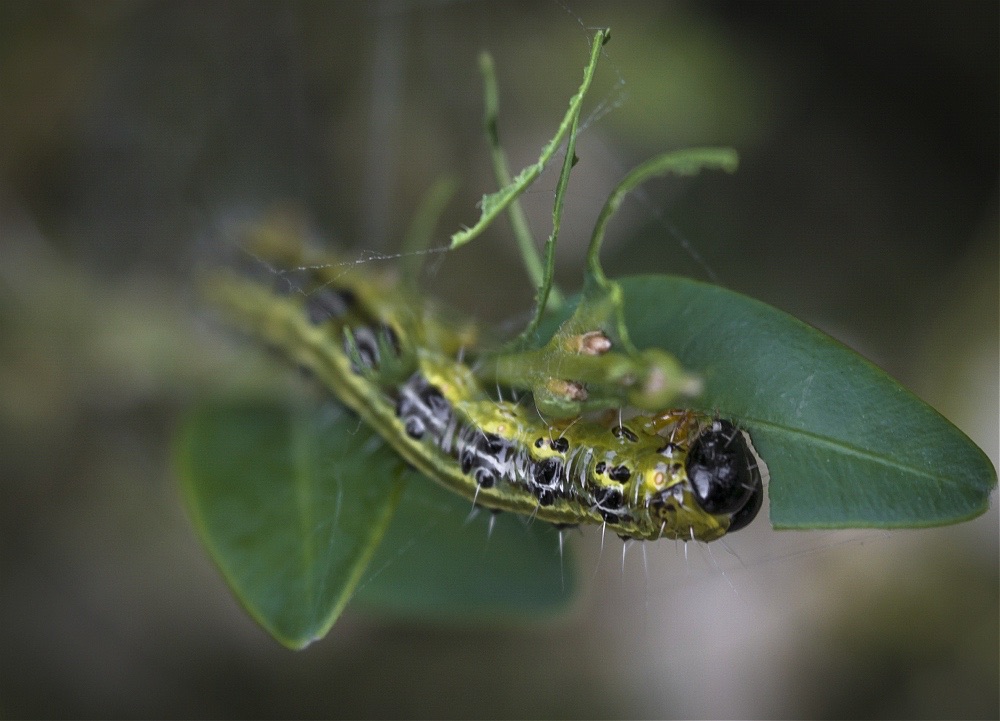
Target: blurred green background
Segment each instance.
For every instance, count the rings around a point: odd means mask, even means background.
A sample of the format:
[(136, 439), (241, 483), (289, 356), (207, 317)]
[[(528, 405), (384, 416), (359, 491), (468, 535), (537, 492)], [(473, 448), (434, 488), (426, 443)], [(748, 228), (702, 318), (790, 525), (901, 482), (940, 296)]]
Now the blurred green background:
[[(998, 463), (998, 5), (991, 0), (950, 2), (582, 2), (181, 3), (4, 1), (0, 6), (0, 690), (0, 715), (11, 717), (998, 717), (998, 513), (952, 528), (905, 532), (775, 533), (762, 522), (711, 548), (659, 544), (628, 548), (591, 530), (573, 538), (585, 592), (570, 617), (456, 627), (348, 613), (325, 640), (296, 655), (277, 646), (240, 610), (193, 535), (170, 468), (171, 433), (185, 407), (207, 391), (254, 386), (259, 359), (207, 323), (190, 288), (193, 268), (220, 255), (218, 227), (281, 202), (297, 203), (350, 257), (395, 249), (422, 192), (441, 174), (456, 174), (464, 188), (443, 221), (441, 237), (476, 218), (475, 201), (493, 185), (480, 129), (481, 95), (475, 56), (486, 47), (496, 56), (501, 86), (501, 136), (516, 168), (536, 158), (578, 84), (592, 25), (614, 29), (591, 99), (563, 225), (559, 281), (572, 290), (599, 203), (627, 169), (656, 152), (698, 144), (733, 144), (743, 156), (739, 174), (648, 184), (614, 223), (604, 252), (608, 273), (676, 272), (718, 282), (776, 305), (832, 333), (879, 363), (965, 430)], [(433, 256), (427, 275), (436, 292), (496, 323), (528, 310), (531, 294), (504, 223), (461, 253)], [(524, 199), (538, 237), (546, 235), (555, 176), (551, 171)]]

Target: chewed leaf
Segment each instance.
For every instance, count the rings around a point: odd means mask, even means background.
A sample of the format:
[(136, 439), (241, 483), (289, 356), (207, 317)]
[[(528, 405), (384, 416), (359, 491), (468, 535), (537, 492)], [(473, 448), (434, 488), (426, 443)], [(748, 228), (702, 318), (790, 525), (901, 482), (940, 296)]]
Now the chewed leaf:
[(286, 402), (246, 402), (203, 406), (185, 423), (178, 448), (178, 465), (189, 510), (208, 550), (240, 602), (275, 639), (290, 648), (301, 648), (325, 635), (360, 584), (363, 605), (400, 614), (466, 618), (487, 613), (530, 614), (564, 607), (572, 595), (572, 569), (567, 567), (561, 583), (559, 536), (547, 523), (525, 527), (513, 518), (499, 518), (489, 544), (485, 513), (479, 523), (467, 523), (471, 506), (412, 470), (368, 428), (334, 402), (320, 408), (292, 410)]
[(768, 305), (716, 286), (672, 276), (647, 276), (624, 279), (626, 323), (637, 347), (663, 347), (678, 357), (684, 367), (702, 376), (704, 392), (691, 404), (698, 409), (737, 420), (747, 428), (768, 467), (771, 522), (777, 528), (920, 527), (958, 522), (984, 513), (997, 480), (996, 471), (984, 453), (956, 427), (868, 361), (825, 334)]
[[(482, 233), (490, 224), (501, 213), (537, 179), (556, 152), (579, 115), (581, 105), (593, 79), (601, 48), (610, 37), (610, 30), (602, 29), (595, 34), (592, 44), (590, 58), (585, 68), (582, 82), (577, 92), (570, 100), (569, 107), (555, 135), (545, 146), (536, 162), (522, 169), (512, 182), (495, 192), (484, 195), (480, 203), (481, 213), (480, 219), (471, 227), (454, 233), (451, 238), (451, 247), (456, 248), (468, 243)], [(492, 103), (495, 107), (496, 101), (494, 97)], [(492, 102), (488, 97), (488, 107)], [(488, 113), (495, 114), (495, 109)]]

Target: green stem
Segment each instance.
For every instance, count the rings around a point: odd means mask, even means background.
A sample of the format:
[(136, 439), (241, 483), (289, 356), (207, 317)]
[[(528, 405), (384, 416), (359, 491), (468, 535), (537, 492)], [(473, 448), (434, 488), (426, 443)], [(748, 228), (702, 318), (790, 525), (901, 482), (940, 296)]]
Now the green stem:
[(614, 189), (603, 207), (595, 225), (587, 255), (587, 285), (594, 284), (601, 287), (607, 285), (607, 279), (600, 264), (599, 255), (607, 224), (619, 208), (627, 194), (645, 181), (655, 177), (670, 174), (683, 176), (696, 174), (706, 168), (716, 168), (730, 173), (735, 172), (738, 164), (738, 157), (736, 151), (730, 148), (695, 148), (662, 154), (655, 157), (635, 168)]
[(568, 138), (564, 161), (557, 185), (553, 210), (552, 231), (546, 242), (544, 277), (537, 287), (536, 304), (533, 317), (519, 337), (517, 342), (521, 343), (532, 337), (550, 303), (555, 310), (564, 303), (553, 283), (555, 268), (555, 248), (561, 226), (561, 220), (570, 174), (576, 161), (575, 146), (579, 122), (579, 112), (574, 116)]
[(584, 70), (584, 78), (576, 94), (571, 98), (569, 108), (563, 119), (557, 132), (543, 150), (537, 162), (524, 168), (512, 182), (493, 193), (485, 195), (481, 202), (481, 216), (475, 225), (453, 234), (451, 240), (452, 248), (460, 247), (481, 234), (498, 215), (515, 199), (525, 191), (539, 176), (547, 163), (556, 152), (572, 126), (574, 117), (578, 116), (583, 99), (593, 79), (602, 46), (610, 36), (610, 31), (603, 29), (596, 33), (592, 44), (590, 60)]
[[(479, 64), (484, 84), (484, 128), (486, 135), (497, 187), (504, 188), (512, 184), (508, 160), (499, 140), (498, 126), (499, 108), (499, 95), (494, 62), (490, 54), (484, 51), (479, 57)], [(530, 280), (534, 287), (539, 287), (543, 281), (543, 269), (541, 260), (522, 205), (515, 195), (506, 209), (519, 250)]]

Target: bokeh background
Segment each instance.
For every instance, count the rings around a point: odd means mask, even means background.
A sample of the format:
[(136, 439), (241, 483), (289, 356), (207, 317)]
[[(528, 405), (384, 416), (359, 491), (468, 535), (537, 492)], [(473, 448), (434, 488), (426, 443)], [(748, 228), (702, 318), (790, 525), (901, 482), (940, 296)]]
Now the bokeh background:
[[(742, 153), (740, 173), (652, 183), (625, 205), (605, 248), (609, 273), (676, 272), (716, 281), (776, 305), (836, 335), (893, 373), (998, 458), (998, 10), (993, 0), (898, 2), (469, 2), (46, 2), (6, 0), (0, 5), (0, 698), (0, 715), (12, 717), (993, 717), (998, 709), (998, 518), (996, 504), (983, 518), (952, 528), (899, 532), (777, 533), (760, 523), (711, 549), (660, 544), (628, 550), (589, 531), (571, 539), (584, 589), (567, 618), (454, 626), (348, 612), (326, 639), (297, 654), (277, 646), (241, 611), (192, 533), (171, 472), (171, 435), (186, 406), (214, 388), (253, 380), (254, 361), (205, 320), (190, 287), (192, 270), (217, 252), (219, 225), (284, 202), (298, 205), (345, 253), (392, 252), (429, 183), (449, 173), (463, 188), (443, 220), (441, 236), (476, 218), (475, 201), (493, 186), (482, 135), (477, 52), (488, 47), (497, 60), (501, 85), (501, 134), (516, 168), (536, 158), (578, 83), (592, 26), (614, 28), (592, 95), (567, 205), (558, 279), (572, 290), (590, 228), (606, 193), (628, 168), (658, 151), (700, 144), (732, 144)], [(504, 223), (462, 253), (435, 256), (427, 272), (436, 292), (496, 323), (528, 309), (531, 294)], [(551, 171), (525, 199), (537, 236), (546, 235), (555, 176)]]

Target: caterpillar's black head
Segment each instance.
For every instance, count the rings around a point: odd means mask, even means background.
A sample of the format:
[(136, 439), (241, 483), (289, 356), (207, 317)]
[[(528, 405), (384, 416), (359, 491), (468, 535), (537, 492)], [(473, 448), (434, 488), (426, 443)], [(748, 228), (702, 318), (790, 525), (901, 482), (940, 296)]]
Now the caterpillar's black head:
[(738, 530), (749, 524), (757, 514), (763, 502), (763, 484), (758, 465), (741, 432), (728, 421), (717, 419), (710, 426), (700, 433), (690, 446), (686, 462), (686, 471), (696, 502), (706, 512), (717, 515), (726, 514), (730, 516), (729, 533)]

